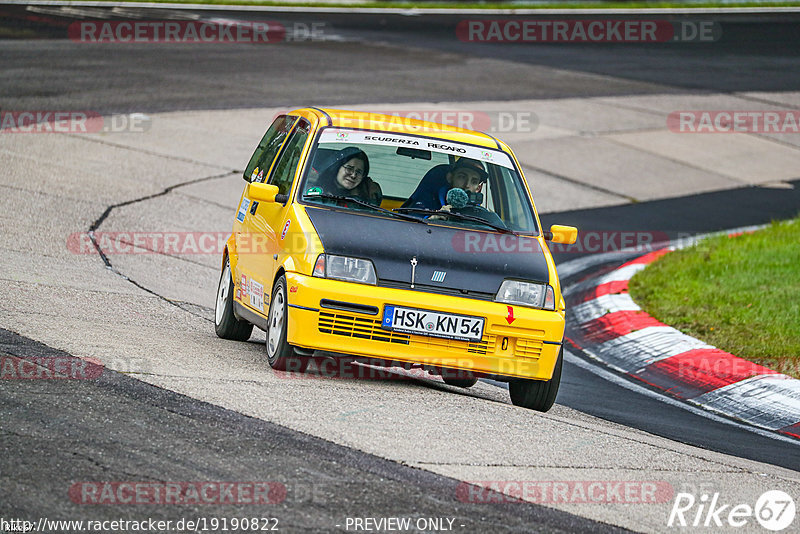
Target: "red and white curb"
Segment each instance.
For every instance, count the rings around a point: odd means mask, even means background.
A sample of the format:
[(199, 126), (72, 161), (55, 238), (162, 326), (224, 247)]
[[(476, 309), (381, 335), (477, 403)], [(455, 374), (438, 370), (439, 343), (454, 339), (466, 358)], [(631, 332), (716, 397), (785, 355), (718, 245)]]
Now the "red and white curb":
[(600, 361), (619, 372), (677, 398), (711, 411), (763, 428), (800, 439), (800, 380), (785, 375), (722, 351), (660, 322), (641, 310), (628, 294), (628, 284), (633, 275), (661, 256), (678, 247), (672, 246), (648, 253), (624, 264), (615, 270), (568, 287), (565, 292), (569, 330), (567, 341), (588, 356)]

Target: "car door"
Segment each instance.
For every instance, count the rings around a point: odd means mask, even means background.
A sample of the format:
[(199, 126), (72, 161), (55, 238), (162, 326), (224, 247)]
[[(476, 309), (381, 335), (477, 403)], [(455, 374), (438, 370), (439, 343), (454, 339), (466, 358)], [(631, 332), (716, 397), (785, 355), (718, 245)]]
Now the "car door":
[(256, 216), (259, 203), (247, 196), (249, 182), (263, 182), (270, 172), (278, 155), (286, 142), (298, 118), (285, 115), (281, 115), (275, 119), (256, 148), (245, 170), (243, 177), (248, 183), (244, 189), (234, 223), (233, 234), (236, 245), (237, 259), (234, 270), (234, 278), (237, 290), (236, 297), (243, 304), (264, 314), (265, 304), (263, 280), (268, 273), (270, 263), (265, 263), (274, 254), (269, 249), (263, 221), (257, 220)]
[[(265, 313), (267, 309), (279, 253), (282, 249), (282, 244), (288, 232), (291, 222), (288, 217), (290, 208), (288, 201), (286, 203), (274, 202), (254, 202), (249, 211), (249, 222), (248, 227), (255, 239), (250, 241), (258, 248), (245, 259), (242, 271), (247, 276), (248, 290), (247, 298), (243, 302), (258, 311)], [(309, 137), (310, 123), (301, 117), (296, 122), (266, 178), (266, 183), (277, 186), (281, 195), (290, 195), (304, 149)]]

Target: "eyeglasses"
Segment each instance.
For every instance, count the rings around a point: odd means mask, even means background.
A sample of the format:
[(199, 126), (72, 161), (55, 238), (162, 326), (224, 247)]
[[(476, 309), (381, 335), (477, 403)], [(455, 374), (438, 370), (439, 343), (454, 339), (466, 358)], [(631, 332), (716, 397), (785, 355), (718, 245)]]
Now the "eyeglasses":
[(361, 169), (357, 169), (353, 166), (349, 165), (343, 165), (343, 169), (344, 169), (346, 173), (351, 174), (358, 178), (358, 177), (362, 177), (364, 175), (364, 171)]

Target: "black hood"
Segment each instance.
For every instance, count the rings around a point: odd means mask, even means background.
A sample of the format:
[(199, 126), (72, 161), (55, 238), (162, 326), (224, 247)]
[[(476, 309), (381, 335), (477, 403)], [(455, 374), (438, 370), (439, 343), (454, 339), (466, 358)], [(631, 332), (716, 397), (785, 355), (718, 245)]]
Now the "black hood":
[[(550, 283), (546, 259), (536, 239), (498, 233), (453, 228), (415, 222), (306, 206), (306, 210), (321, 240), (326, 253), (371, 259), (374, 264), (380, 285), (387, 282), (404, 285), (411, 282), (411, 259), (417, 257), (415, 284), (464, 291), (475, 291), (494, 294), (506, 278)], [(432, 280), (435, 271), (447, 272), (441, 282)]]

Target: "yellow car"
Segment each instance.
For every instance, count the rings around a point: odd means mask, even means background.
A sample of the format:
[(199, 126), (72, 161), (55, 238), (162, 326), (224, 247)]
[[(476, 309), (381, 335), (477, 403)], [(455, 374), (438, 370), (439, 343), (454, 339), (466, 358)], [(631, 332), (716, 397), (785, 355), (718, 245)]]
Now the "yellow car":
[(304, 108), (277, 117), (263, 137), (244, 171), (245, 185), (224, 253), (215, 310), (216, 335), (226, 339), (247, 340), (254, 325), (266, 331), (268, 363), (275, 369), (303, 372), (317, 350), (409, 368), (415, 366), (440, 375), (451, 385), (470, 387), (480, 376), (507, 382), (513, 404), (546, 412), (553, 405), (560, 381), (565, 311), (558, 275), (546, 241), (573, 244), (577, 235), (576, 228), (555, 225), (543, 231), (519, 163), (507, 145), (487, 134), (400, 117), (330, 109)]

